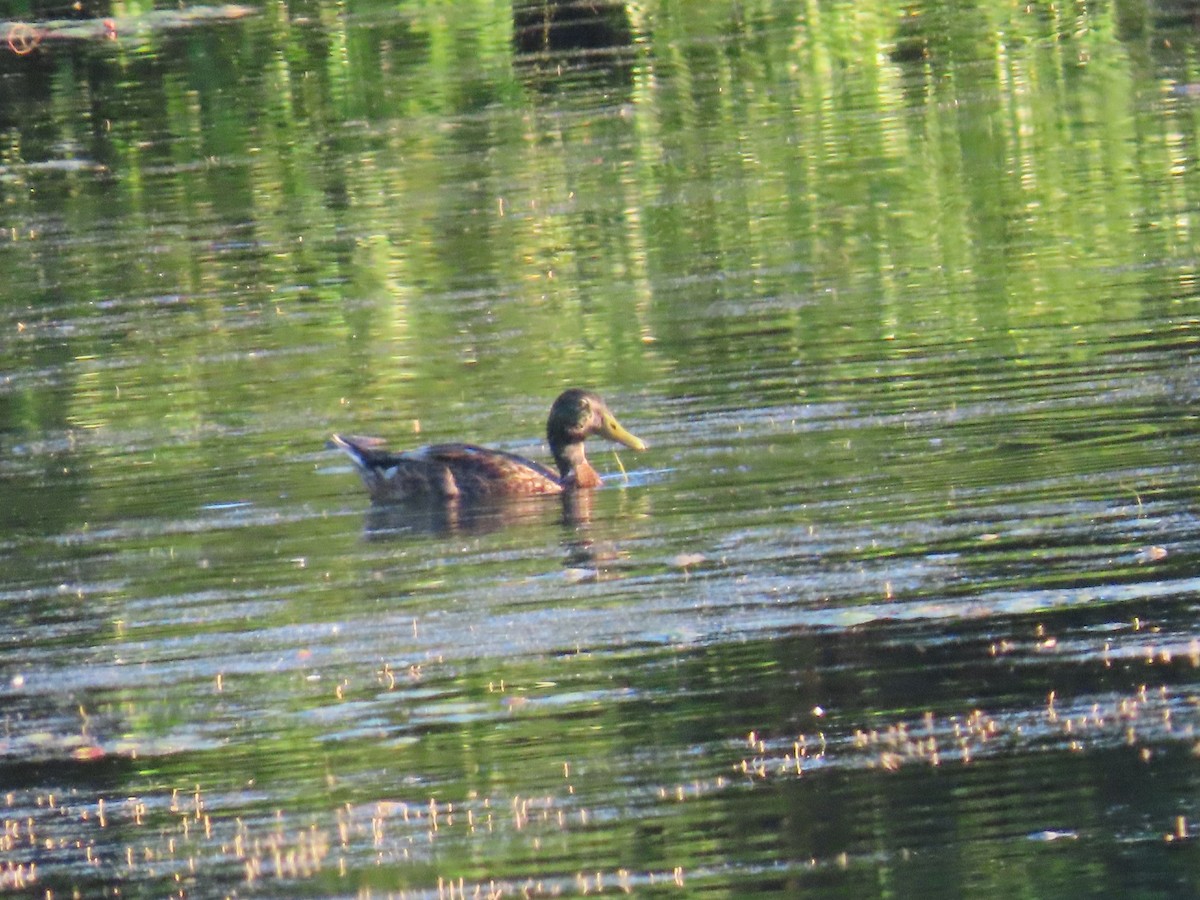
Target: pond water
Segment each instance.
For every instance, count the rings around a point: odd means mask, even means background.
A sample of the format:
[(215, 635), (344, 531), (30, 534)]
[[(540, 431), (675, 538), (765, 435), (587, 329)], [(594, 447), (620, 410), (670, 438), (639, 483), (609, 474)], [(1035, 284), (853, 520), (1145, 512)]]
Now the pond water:
[[(737, 3), (614, 5), (578, 28), (510, 4), (312, 3), (154, 12), (148, 7), (24, 10), (0, 53), (0, 621), (0, 890), (38, 897), (376, 897), (659, 896), (954, 897), (1193, 896), (1200, 888), (1200, 509), (1197, 34), (1194, 4)], [(462, 438), (546, 460), (542, 437), (549, 402), (570, 384), (597, 389), (648, 451), (588, 444), (607, 484), (589, 496), (459, 510), (371, 506), (347, 460), (323, 448), (331, 431), (385, 435), (397, 447)]]

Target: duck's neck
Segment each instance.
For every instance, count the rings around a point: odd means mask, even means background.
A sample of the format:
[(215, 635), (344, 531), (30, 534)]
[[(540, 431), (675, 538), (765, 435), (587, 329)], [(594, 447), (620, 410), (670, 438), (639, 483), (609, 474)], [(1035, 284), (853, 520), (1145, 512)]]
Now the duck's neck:
[(560, 474), (560, 479), (564, 487), (593, 488), (601, 485), (601, 479), (585, 457), (583, 441), (574, 441), (555, 445), (551, 449)]

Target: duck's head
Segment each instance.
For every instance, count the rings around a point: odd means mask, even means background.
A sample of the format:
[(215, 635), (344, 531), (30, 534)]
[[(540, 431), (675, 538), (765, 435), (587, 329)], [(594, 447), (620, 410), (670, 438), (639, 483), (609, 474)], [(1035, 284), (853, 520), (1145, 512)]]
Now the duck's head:
[(586, 460), (583, 449), (584, 441), (590, 436), (597, 435), (622, 444), (636, 451), (646, 450), (646, 444), (623, 427), (598, 395), (590, 391), (574, 388), (563, 392), (552, 405), (547, 423), (547, 439), (564, 483), (582, 487), (591, 487), (599, 484), (599, 478)]

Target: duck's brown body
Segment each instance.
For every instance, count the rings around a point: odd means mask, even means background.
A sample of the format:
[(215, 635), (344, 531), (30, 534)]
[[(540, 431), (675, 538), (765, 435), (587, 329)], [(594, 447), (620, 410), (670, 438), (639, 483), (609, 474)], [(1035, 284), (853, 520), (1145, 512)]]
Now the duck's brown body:
[(400, 453), (388, 451), (379, 439), (334, 435), (329, 443), (352, 458), (373, 500), (383, 502), (415, 500), (454, 501), (561, 493), (565, 490), (597, 487), (602, 481), (584, 456), (583, 443), (589, 435), (599, 434), (641, 451), (646, 445), (623, 428), (596, 394), (573, 388), (560, 395), (553, 406), (547, 424), (547, 438), (559, 472), (514, 454), (463, 443), (440, 444)]
[(331, 444), (347, 453), (356, 464), (364, 483), (373, 499), (382, 501), (410, 499), (424, 497), (433, 499), (482, 498), (502, 496), (561, 493), (563, 486), (557, 476), (547, 468), (512, 454), (468, 444), (448, 444), (434, 445), (403, 453), (390, 452), (377, 446), (374, 440), (334, 435)]

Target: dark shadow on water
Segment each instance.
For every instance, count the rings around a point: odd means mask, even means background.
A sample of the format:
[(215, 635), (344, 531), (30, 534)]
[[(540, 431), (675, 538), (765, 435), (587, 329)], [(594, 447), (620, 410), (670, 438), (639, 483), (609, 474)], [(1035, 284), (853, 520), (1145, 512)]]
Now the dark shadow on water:
[(539, 90), (550, 92), (582, 80), (589, 82), (599, 80), (612, 86), (631, 86), (634, 62), (634, 31), (626, 4), (618, 2), (581, 2), (574, 0), (518, 0), (513, 7), (513, 44), (516, 62), (526, 81)]
[(519, 54), (548, 53), (566, 53), (628, 46), (632, 43), (633, 33), (628, 10), (624, 3), (618, 2), (567, 0), (518, 0), (513, 6), (513, 42)]

